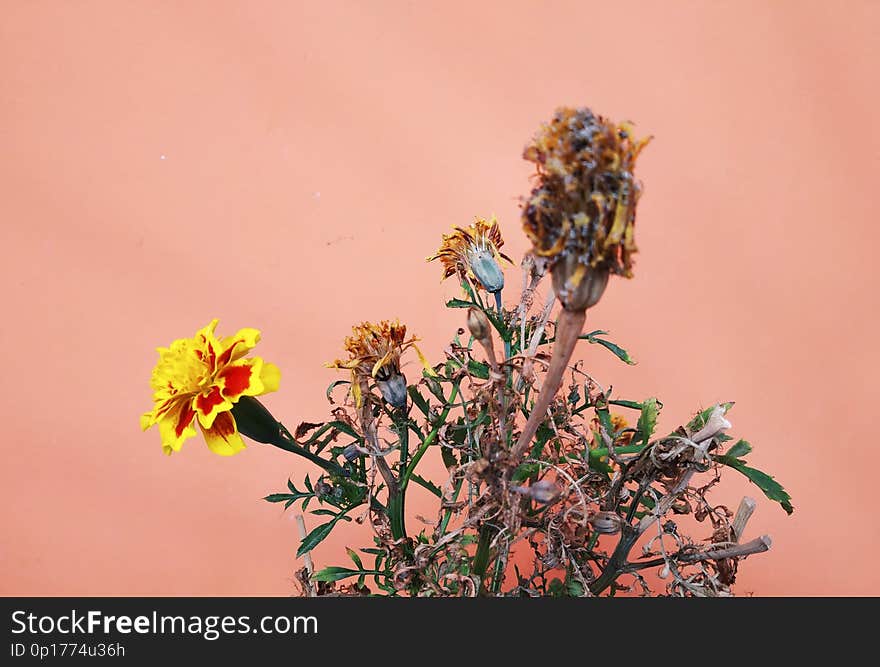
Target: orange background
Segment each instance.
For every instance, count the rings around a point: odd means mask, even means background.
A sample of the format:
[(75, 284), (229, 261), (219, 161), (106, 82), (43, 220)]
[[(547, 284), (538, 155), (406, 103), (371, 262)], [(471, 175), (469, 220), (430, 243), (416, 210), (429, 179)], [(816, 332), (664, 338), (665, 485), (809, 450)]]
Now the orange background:
[[(151, 406), (148, 380), (158, 346), (193, 333), (216, 315), (223, 333), (254, 325), (265, 334), (257, 352), (282, 367), (282, 389), (265, 401), (289, 425), (328, 416), (323, 391), (336, 374), (320, 364), (335, 357), (352, 322), (398, 316), (422, 337), (427, 354), (436, 360), (462, 316), (440, 305), (458, 289), (423, 261), (450, 226), (497, 212), (512, 256), (518, 259), (527, 245), (518, 225), (518, 198), (528, 192), (530, 168), (519, 156), (526, 141), (558, 104), (586, 105), (656, 136), (637, 168), (646, 188), (638, 216), (636, 279), (614, 281), (587, 326), (605, 329), (640, 362), (628, 368), (594, 345), (580, 350), (593, 374), (629, 398), (657, 395), (666, 403), (661, 428), (672, 429), (699, 407), (734, 398), (733, 433), (754, 443), (753, 464), (776, 475), (793, 495), (796, 513), (790, 518), (762, 496), (749, 533), (772, 533), (774, 549), (741, 565), (738, 592), (764, 594), (878, 594), (876, 495), (877, 356), (876, 187), (880, 146), (877, 124), (878, 2), (505, 3), (31, 2), (5, 0), (0, 21), (0, 217), (3, 227), (3, 441), (0, 594), (290, 594), (298, 541), (292, 515), (259, 499), (314, 469), (285, 453), (256, 443), (235, 458), (216, 457), (197, 439), (169, 459), (162, 455), (157, 432), (140, 433), (137, 417)], [(365, 529), (349, 526), (314, 552), (318, 566), (344, 563), (343, 544), (365, 545)], [(733, 505), (753, 488), (732, 473), (715, 498)], [(514, 301), (520, 274), (510, 269), (506, 301)], [(414, 503), (410, 510), (430, 515), (430, 505)]]

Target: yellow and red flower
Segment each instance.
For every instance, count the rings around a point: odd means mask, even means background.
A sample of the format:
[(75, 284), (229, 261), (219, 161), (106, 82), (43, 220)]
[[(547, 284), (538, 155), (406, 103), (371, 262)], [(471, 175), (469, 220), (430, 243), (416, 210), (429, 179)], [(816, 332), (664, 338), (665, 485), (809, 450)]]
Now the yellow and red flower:
[(370, 377), (382, 382), (387, 382), (402, 375), (400, 369), (400, 360), (403, 353), (410, 348), (415, 350), (422, 365), (431, 375), (436, 375), (416, 343), (418, 339), (414, 336), (406, 338), (406, 327), (397, 320), (392, 321), (384, 320), (376, 324), (365, 322), (352, 328), (352, 335), (345, 338), (344, 345), (349, 355), (347, 360), (336, 360), (325, 365), (330, 368), (351, 370), (351, 392), (358, 408), (363, 404), (363, 388)]
[(504, 245), (497, 219), (493, 216), (490, 221), (478, 217), (473, 224), (467, 228), (455, 227), (453, 233), (443, 235), (441, 246), (436, 254), (427, 258), (429, 262), (439, 258), (444, 268), (444, 279), (453, 275), (466, 276), (475, 281), (476, 285), (491, 293), (497, 292), (504, 287), (504, 277), (499, 264), (502, 259), (512, 263), (508, 257), (500, 252), (500, 248)]
[(235, 335), (220, 339), (215, 336), (216, 319), (190, 339), (177, 339), (168, 348), (158, 348), (159, 359), (151, 377), (155, 407), (140, 418), (143, 431), (158, 424), (163, 450), (167, 455), (180, 450), (184, 441), (195, 435), (197, 423), (208, 446), (214, 453), (227, 456), (244, 449), (244, 444), (231, 410), (242, 396), (257, 396), (279, 389), (280, 369), (258, 357), (245, 358), (249, 351), (255, 347), (260, 338), (260, 332), (252, 328), (241, 329)]

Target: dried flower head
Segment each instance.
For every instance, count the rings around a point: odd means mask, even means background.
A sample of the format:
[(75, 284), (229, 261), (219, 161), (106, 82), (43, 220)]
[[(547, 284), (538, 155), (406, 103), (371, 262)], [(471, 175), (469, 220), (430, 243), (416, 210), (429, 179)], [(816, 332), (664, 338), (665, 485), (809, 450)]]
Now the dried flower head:
[(363, 401), (362, 392), (368, 378), (375, 378), (385, 398), (396, 407), (405, 402), (406, 382), (400, 369), (400, 360), (403, 353), (410, 348), (415, 350), (422, 365), (431, 374), (436, 374), (416, 344), (417, 337), (406, 338), (406, 326), (394, 321), (383, 320), (377, 324), (366, 322), (353, 327), (351, 336), (345, 338), (344, 345), (349, 355), (349, 360), (339, 360), (326, 364), (326, 367), (351, 370), (352, 376), (351, 391), (359, 408)]
[(493, 216), (489, 221), (478, 217), (473, 224), (467, 228), (455, 227), (452, 234), (443, 235), (442, 243), (436, 254), (427, 258), (427, 262), (440, 259), (444, 268), (444, 279), (456, 274), (462, 277), (466, 276), (473, 280), (477, 286), (491, 293), (499, 292), (504, 287), (504, 277), (499, 264), (502, 259), (512, 263), (508, 257), (500, 252), (503, 242), (497, 219)]
[(634, 230), (636, 207), (641, 189), (633, 174), (637, 157), (651, 137), (637, 140), (633, 137), (633, 126), (627, 122), (616, 124), (584, 108), (560, 108), (550, 123), (544, 125), (524, 151), (524, 158), (537, 165), (538, 183), (525, 203), (522, 217), (524, 230), (533, 243), (533, 253), (551, 262), (557, 292), (565, 305), (572, 308), (588, 307), (600, 299), (610, 273), (632, 277), (632, 255), (636, 250)]

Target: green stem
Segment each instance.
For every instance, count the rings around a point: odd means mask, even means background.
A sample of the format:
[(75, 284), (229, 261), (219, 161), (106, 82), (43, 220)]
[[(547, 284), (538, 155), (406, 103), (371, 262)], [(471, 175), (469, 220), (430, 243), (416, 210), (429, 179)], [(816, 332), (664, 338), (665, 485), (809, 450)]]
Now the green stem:
[(637, 540), (639, 535), (637, 531), (633, 530), (629, 527), (625, 526), (618, 544), (600, 576), (590, 586), (590, 590), (594, 595), (598, 595), (608, 588), (625, 570), (630, 551)]
[(439, 416), (437, 425), (427, 436), (411, 459), (409, 465), (402, 474), (400, 481), (399, 490), (401, 494), (405, 492), (411, 476), (414, 472), (418, 464), (430, 446), (438, 436), (440, 430), (444, 424), (452, 407), (452, 403), (457, 396), (459, 390), (459, 386), (456, 382), (454, 385), (446, 406), (443, 411)]
[(285, 437), (279, 436), (277, 440), (272, 441), (271, 444), (281, 449), (301, 456), (314, 463), (329, 473), (336, 475), (344, 475), (345, 473), (341, 466), (331, 461), (326, 460), (309, 451), (300, 445), (296, 444), (293, 437), (283, 424), (278, 423), (280, 428)]
[[(645, 444), (640, 444), (638, 445), (629, 445), (617, 447), (614, 448), (615, 453), (620, 454), (640, 453), (644, 448)], [(609, 448), (598, 448), (589, 451), (589, 458), (597, 461), (603, 457), (608, 456), (609, 452)]]
[[(498, 315), (500, 322), (504, 323), (504, 314), (501, 294), (500, 290), (494, 293)], [(506, 338), (504, 339), (505, 361), (511, 357), (511, 341)]]

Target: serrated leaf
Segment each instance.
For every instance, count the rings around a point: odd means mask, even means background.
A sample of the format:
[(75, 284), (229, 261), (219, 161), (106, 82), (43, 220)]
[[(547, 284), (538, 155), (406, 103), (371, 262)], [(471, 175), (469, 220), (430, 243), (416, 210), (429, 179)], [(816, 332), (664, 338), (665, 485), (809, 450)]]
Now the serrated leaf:
[(326, 582), (335, 582), (350, 577), (359, 575), (359, 571), (336, 566), (330, 566), (313, 573), (309, 578), (311, 581)]
[(489, 379), (489, 368), (487, 364), (472, 359), (468, 361), (468, 371), (474, 376), (480, 379)]
[(637, 427), (643, 443), (647, 444), (655, 428), (659, 411), (656, 398), (650, 397), (643, 402), (640, 416), (637, 423)]
[[(691, 433), (696, 433), (705, 426), (709, 418), (717, 406), (713, 405), (697, 413), (686, 426), (686, 430)], [(726, 414), (733, 406), (735, 402), (728, 402), (718, 404), (723, 410), (723, 414)]]
[(431, 378), (424, 378), (425, 385), (432, 394), (440, 401), (441, 405), (446, 405), (446, 399), (442, 392), (442, 388), (439, 382)]
[(741, 439), (728, 450), (724, 455), (733, 458), (739, 458), (746, 455), (752, 451), (752, 447), (750, 443)]
[(408, 387), (408, 392), (413, 402), (421, 411), (427, 417), (429, 413), (429, 404), (421, 395), (418, 391), (417, 386), (412, 385)]
[(444, 304), (449, 308), (462, 308), (479, 307), (475, 303), (456, 298), (454, 298)]
[(421, 486), (426, 489), (439, 498), (442, 498), (442, 490), (435, 484), (423, 478), (417, 474), (413, 473), (410, 478), (415, 482)]
[(441, 446), (441, 456), (443, 463), (447, 470), (455, 468), (458, 464), (454, 451), (450, 447)]
[(764, 472), (748, 466), (738, 459), (729, 459), (729, 457), (716, 457), (716, 459), (728, 466), (737, 470), (747, 477), (750, 481), (760, 488), (766, 497), (771, 500), (778, 502), (787, 514), (792, 514), (794, 509), (791, 503), (791, 497), (785, 490), (780, 483), (776, 481), (773, 477)]
[(329, 535), (336, 523), (336, 518), (324, 524), (318, 526), (307, 534), (301, 543), (297, 551), (297, 557), (300, 557), (309, 552), (314, 548)]

